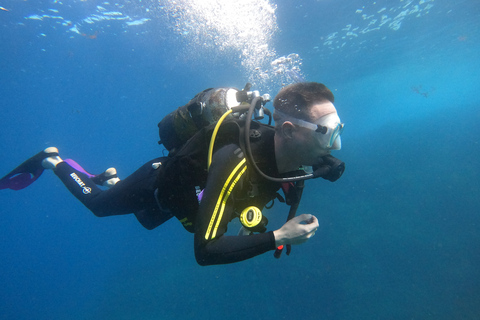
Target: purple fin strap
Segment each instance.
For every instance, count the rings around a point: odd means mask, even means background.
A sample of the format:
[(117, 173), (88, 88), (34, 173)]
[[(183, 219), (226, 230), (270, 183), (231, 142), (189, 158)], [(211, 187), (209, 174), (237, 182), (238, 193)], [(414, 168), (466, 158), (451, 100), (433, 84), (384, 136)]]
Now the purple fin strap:
[(85, 174), (90, 178), (95, 177), (95, 175), (93, 174), (88, 173), (87, 171), (76, 162), (72, 159), (65, 159), (64, 162), (66, 163), (74, 169)]

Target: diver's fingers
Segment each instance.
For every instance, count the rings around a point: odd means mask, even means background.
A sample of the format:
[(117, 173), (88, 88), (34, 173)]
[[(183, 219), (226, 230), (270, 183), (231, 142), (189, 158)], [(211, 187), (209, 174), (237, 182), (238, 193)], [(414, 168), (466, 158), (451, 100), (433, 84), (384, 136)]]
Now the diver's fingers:
[(314, 236), (317, 230), (317, 228), (315, 228), (315, 229), (306, 235), (305, 238), (309, 239)]

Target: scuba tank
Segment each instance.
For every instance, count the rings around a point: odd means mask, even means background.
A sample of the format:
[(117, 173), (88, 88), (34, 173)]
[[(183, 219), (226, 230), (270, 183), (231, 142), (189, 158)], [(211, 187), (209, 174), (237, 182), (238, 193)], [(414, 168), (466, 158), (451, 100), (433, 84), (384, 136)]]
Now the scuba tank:
[(178, 108), (163, 118), (158, 124), (160, 140), (158, 144), (163, 144), (166, 149), (172, 154), (179, 150), (183, 145), (201, 129), (209, 125), (218, 121), (220, 117), (233, 107), (240, 105), (241, 101), (237, 100), (237, 95), (240, 91), (234, 88), (211, 88), (203, 91), (198, 94), (185, 105)]

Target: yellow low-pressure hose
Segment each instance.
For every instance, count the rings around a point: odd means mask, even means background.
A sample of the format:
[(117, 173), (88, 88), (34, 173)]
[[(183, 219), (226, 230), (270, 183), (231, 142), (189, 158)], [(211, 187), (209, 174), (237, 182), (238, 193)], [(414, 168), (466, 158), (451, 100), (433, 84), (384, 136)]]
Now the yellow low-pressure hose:
[(232, 109), (230, 109), (222, 115), (222, 116), (218, 121), (215, 127), (210, 141), (208, 155), (207, 166), (207, 170), (208, 170), (210, 166), (212, 161), (213, 149), (216, 136), (221, 125), (223, 121), (229, 114), (233, 112)]

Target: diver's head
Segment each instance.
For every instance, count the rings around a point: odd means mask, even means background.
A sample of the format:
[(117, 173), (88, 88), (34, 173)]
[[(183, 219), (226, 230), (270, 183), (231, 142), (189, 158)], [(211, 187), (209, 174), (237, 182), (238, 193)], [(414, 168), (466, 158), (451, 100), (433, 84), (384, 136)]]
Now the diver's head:
[(274, 116), (276, 131), (282, 141), (281, 143), (284, 147), (288, 148), (291, 155), (292, 161), (301, 162), (300, 164), (310, 166), (316, 164), (324, 156), (328, 154), (333, 150), (339, 150), (341, 147), (341, 142), (340, 135), (343, 130), (343, 124), (341, 123), (336, 110), (333, 104), (334, 100), (333, 93), (323, 84), (312, 82), (306, 83), (297, 83), (283, 88), (274, 99)]
[[(334, 95), (326, 86), (320, 83), (312, 82), (301, 82), (299, 83), (291, 84), (281, 89), (275, 98), (273, 103), (274, 105), (275, 111), (280, 111), (295, 118), (307, 121), (311, 121), (311, 109), (314, 104), (330, 101), (333, 105), (334, 101)], [(325, 112), (329, 112), (332, 110), (325, 110)]]

